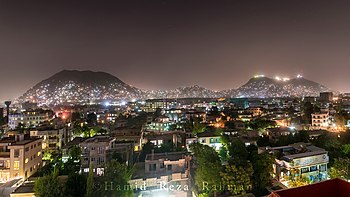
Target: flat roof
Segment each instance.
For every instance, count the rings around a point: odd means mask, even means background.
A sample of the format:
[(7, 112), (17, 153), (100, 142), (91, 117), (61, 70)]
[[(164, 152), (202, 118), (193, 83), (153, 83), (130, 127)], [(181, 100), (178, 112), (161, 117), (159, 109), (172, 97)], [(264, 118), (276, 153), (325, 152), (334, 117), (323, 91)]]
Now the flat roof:
[(312, 197), (310, 196), (325, 197), (333, 196), (340, 197), (348, 197), (350, 193), (350, 183), (341, 179), (337, 178), (333, 179), (332, 179), (313, 184), (310, 185), (293, 188), (280, 190), (276, 191), (274, 191), (267, 197)]
[[(146, 159), (144, 160), (148, 161), (152, 161), (162, 159), (166, 160), (175, 161), (181, 159), (182, 159), (186, 156), (186, 152), (170, 152), (168, 153), (162, 153), (148, 154), (146, 155)], [(152, 158), (153, 155), (153, 160)]]

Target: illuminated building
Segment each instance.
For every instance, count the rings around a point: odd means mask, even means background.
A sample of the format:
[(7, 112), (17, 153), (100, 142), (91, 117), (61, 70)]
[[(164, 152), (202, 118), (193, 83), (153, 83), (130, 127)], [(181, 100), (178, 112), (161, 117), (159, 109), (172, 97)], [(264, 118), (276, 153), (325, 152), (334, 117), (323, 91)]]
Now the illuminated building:
[(325, 129), (329, 128), (330, 124), (330, 120), (329, 113), (327, 112), (318, 112), (320, 113), (315, 113), (311, 114), (312, 120), (312, 125), (313, 129)]
[(0, 182), (6, 182), (10, 180), (21, 178), (25, 179), (29, 177), (35, 173), (42, 165), (42, 139), (38, 138), (30, 138), (23, 135), (17, 135), (10, 137), (5, 137), (0, 140)]
[(99, 176), (103, 174), (105, 164), (107, 163), (110, 157), (109, 156), (114, 153), (118, 153), (121, 158), (125, 161), (127, 165), (132, 165), (133, 157), (133, 149), (134, 147), (133, 142), (120, 142), (115, 139), (117, 138), (106, 136), (94, 136), (94, 137), (86, 139), (78, 145), (82, 148), (81, 161), (81, 168), (83, 172), (89, 172), (89, 166), (92, 165), (94, 170), (94, 173)]
[(317, 182), (328, 179), (327, 172), (327, 165), (329, 161), (328, 152), (325, 150), (312, 145), (307, 143), (297, 143), (286, 146), (276, 147), (267, 147), (263, 149), (259, 148), (260, 150), (269, 152), (277, 156), (273, 165), (273, 169), (274, 177), (283, 184), (288, 186), (288, 178), (287, 178), (290, 174), (292, 169), (297, 172), (294, 176), (303, 176), (307, 178), (313, 182)]
[[(140, 194), (136, 196), (181, 196), (185, 197), (190, 195), (191, 189), (189, 186), (189, 168), (191, 157), (187, 156), (185, 152), (172, 152), (170, 153), (159, 153), (147, 154), (146, 158), (144, 163), (136, 163), (137, 169), (129, 183), (132, 187), (144, 185), (146, 189), (142, 191), (136, 190), (134, 191)], [(176, 186), (174, 190), (170, 189), (172, 186)], [(157, 195), (157, 192), (161, 192), (163, 195)]]
[(9, 117), (9, 128), (13, 130), (14, 129), (20, 124), (27, 128), (31, 127), (35, 127), (39, 125), (39, 124), (49, 120), (50, 116), (50, 113), (45, 111), (36, 110), (34, 111), (26, 111), (26, 112), (10, 114)]
[(221, 135), (213, 132), (204, 132), (202, 133), (198, 133), (196, 138), (190, 138), (186, 139), (186, 146), (189, 151), (189, 149), (190, 144), (197, 142), (203, 145), (205, 145), (209, 146), (213, 148), (218, 152), (223, 145), (221, 142)]
[(149, 124), (147, 126), (147, 130), (154, 131), (168, 131), (172, 130), (171, 126), (175, 124), (174, 122), (170, 121), (169, 117), (165, 116), (160, 116), (155, 119), (155, 121), (153, 121)]
[(30, 131), (30, 136), (37, 137), (39, 137), (43, 139), (42, 143), (42, 147), (43, 151), (51, 151), (49, 152), (57, 151), (62, 147), (64, 132), (66, 130), (62, 129), (58, 129), (56, 130), (38, 130)]

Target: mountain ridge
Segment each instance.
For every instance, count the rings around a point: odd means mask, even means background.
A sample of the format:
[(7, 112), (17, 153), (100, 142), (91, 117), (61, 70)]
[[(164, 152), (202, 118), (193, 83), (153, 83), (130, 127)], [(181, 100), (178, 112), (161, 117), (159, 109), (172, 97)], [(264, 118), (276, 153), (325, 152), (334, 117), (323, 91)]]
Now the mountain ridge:
[(21, 101), (33, 100), (41, 104), (54, 105), (69, 103), (85, 103), (91, 100), (122, 100), (158, 98), (217, 98), (224, 97), (228, 98), (235, 97), (260, 98), (281, 97), (293, 97), (318, 96), (320, 92), (328, 91), (332, 90), (318, 83), (299, 76), (297, 78), (289, 79), (271, 78), (263, 76), (250, 78), (246, 83), (236, 89), (228, 89), (220, 91), (214, 91), (198, 85), (186, 86), (168, 90), (143, 90), (127, 84), (114, 75), (100, 71), (96, 72), (87, 70), (82, 71), (76, 70), (63, 70), (43, 80), (24, 93), (18, 100)]

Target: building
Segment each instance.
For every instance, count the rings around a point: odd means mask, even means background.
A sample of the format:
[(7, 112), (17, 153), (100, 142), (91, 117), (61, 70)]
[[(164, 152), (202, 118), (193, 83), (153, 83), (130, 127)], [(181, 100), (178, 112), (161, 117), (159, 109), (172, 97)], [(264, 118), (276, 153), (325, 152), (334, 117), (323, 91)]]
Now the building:
[(295, 170), (308, 179), (313, 182), (317, 182), (325, 180), (328, 178), (327, 173), (327, 166), (329, 159), (327, 151), (307, 143), (297, 143), (286, 146), (276, 147), (267, 147), (263, 150), (276, 155), (275, 165), (273, 163), (274, 177), (284, 185), (288, 186), (288, 178), (287, 178), (290, 174), (291, 169)]
[(50, 113), (46, 111), (41, 110), (37, 110), (33, 111), (27, 111), (20, 113), (9, 114), (9, 128), (12, 130), (16, 128), (21, 124), (23, 126), (27, 128), (39, 126), (42, 123), (46, 121), (49, 121), (50, 117)]
[(104, 171), (104, 167), (107, 162), (112, 154), (116, 153), (127, 165), (132, 165), (133, 161), (133, 154), (134, 144), (133, 142), (117, 141), (116, 138), (107, 136), (95, 136), (84, 140), (84, 141), (79, 144), (82, 150), (81, 161), (81, 168), (83, 172), (89, 172), (89, 166), (92, 165), (96, 175), (102, 175)]
[(310, 185), (293, 188), (278, 190), (279, 191), (274, 191), (267, 197), (309, 197), (313, 196), (318, 197), (330, 197), (328, 196), (344, 197), (349, 196), (350, 192), (350, 183), (346, 181), (336, 178), (337, 179), (332, 179), (313, 184)]
[(6, 182), (14, 179), (21, 178), (25, 179), (29, 177), (35, 173), (42, 165), (42, 138), (25, 137), (24, 135), (17, 135), (10, 137), (5, 137), (0, 140), (0, 182)]
[(57, 129), (55, 130), (38, 130), (30, 131), (30, 136), (37, 137), (39, 137), (43, 139), (42, 146), (43, 151), (47, 151), (52, 152), (61, 149), (63, 142), (64, 142), (63, 139), (65, 131), (65, 129)]
[(147, 130), (154, 131), (166, 131), (175, 130), (171, 127), (176, 124), (175, 123), (171, 121), (170, 121), (169, 117), (165, 116), (162, 116), (158, 117), (153, 121), (149, 124), (147, 126)]
[(145, 104), (141, 109), (146, 112), (154, 112), (158, 109), (167, 109), (176, 108), (177, 106), (177, 101), (172, 99), (150, 99), (152, 100), (147, 100), (146, 99)]
[(189, 147), (192, 143), (197, 142), (203, 145), (205, 145), (209, 146), (213, 148), (217, 151), (221, 150), (220, 149), (223, 145), (221, 142), (221, 135), (214, 132), (204, 132), (202, 133), (198, 133), (196, 138), (190, 138), (186, 139), (186, 146), (189, 151)]
[(325, 102), (329, 102), (333, 101), (333, 92), (321, 92), (320, 95), (320, 101)]
[[(170, 153), (166, 153), (148, 154), (146, 156), (145, 162), (139, 163), (137, 165), (137, 171), (135, 172), (131, 181), (129, 181), (130, 184), (134, 189), (135, 187), (145, 185), (145, 190), (141, 191), (136, 189), (135, 192), (142, 196), (176, 196), (185, 197), (190, 196), (191, 190), (189, 180), (189, 163), (192, 158), (184, 152), (174, 152)], [(171, 189), (173, 187), (176, 189)]]
[(317, 112), (319, 113), (315, 113), (311, 114), (312, 120), (312, 128), (315, 129), (328, 129), (330, 126), (330, 117), (328, 112)]

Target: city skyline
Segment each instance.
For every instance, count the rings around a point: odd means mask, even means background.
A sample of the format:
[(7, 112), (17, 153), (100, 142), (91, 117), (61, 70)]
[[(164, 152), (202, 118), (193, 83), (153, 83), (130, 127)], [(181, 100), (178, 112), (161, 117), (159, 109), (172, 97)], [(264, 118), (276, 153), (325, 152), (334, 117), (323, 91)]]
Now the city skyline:
[(2, 70), (0, 101), (17, 97), (37, 83), (64, 69), (103, 71), (110, 73), (132, 86), (144, 89), (172, 89), (185, 86), (198, 85), (214, 90), (220, 90), (236, 88), (245, 83), (252, 75), (261, 74), (272, 76), (295, 76), (300, 73), (308, 79), (318, 82), (332, 89), (344, 92), (350, 91), (346, 84), (350, 82), (347, 76), (349, 58), (347, 54), (350, 49), (348, 34), (350, 30), (348, 23), (350, 2), (302, 1), (285, 2), (273, 1), (250, 1), (242, 2), (224, 1), (213, 3), (202, 1), (186, 1), (108, 2), (100, 3), (89, 1), (83, 3), (75, 2), (44, 2), (34, 5), (28, 2), (10, 1), (12, 2), (1, 2), (0, 13), (0, 62)]

